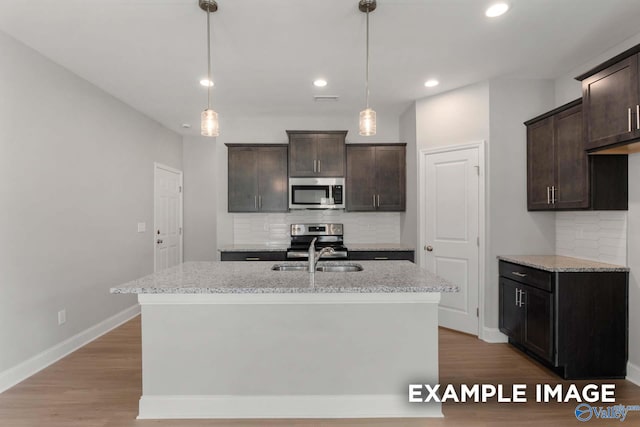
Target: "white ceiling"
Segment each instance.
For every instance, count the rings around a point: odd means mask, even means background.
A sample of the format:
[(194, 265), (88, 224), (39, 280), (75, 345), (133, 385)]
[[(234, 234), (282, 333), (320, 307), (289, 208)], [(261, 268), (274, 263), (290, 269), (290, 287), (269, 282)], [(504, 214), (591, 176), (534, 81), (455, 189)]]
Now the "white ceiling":
[[(504, 16), (490, 20), (483, 13), (492, 0), (378, 0), (378, 9), (371, 14), (371, 107), (398, 114), (412, 100), (498, 76), (552, 78), (562, 75), (638, 32), (640, 0), (511, 0), (512, 9)], [(206, 74), (206, 15), (193, 0), (0, 0), (0, 29), (168, 127), (182, 133), (197, 133), (200, 111), (206, 107), (206, 89), (198, 83)], [(218, 0), (219, 11), (212, 15), (214, 92), (213, 106), (221, 116), (345, 114), (356, 115), (364, 107), (365, 15), (356, 8), (359, 0)], [(333, 103), (314, 103), (313, 95), (339, 95), (340, 101)], [(321, 89), (311, 86), (316, 77), (325, 77), (330, 85)], [(437, 88), (424, 88), (424, 80), (434, 77), (442, 82)], [(192, 123), (191, 132), (180, 128), (181, 123)]]

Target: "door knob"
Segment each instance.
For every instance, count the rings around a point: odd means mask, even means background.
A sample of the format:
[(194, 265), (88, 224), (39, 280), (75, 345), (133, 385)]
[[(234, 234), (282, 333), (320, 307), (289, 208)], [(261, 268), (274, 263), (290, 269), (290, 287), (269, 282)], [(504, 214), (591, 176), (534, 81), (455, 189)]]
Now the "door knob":
[(163, 240), (159, 239), (157, 240), (157, 244), (162, 244), (163, 242)]
[(427, 246), (425, 246), (424, 249), (429, 252), (432, 252), (433, 251), (433, 247), (429, 245)]

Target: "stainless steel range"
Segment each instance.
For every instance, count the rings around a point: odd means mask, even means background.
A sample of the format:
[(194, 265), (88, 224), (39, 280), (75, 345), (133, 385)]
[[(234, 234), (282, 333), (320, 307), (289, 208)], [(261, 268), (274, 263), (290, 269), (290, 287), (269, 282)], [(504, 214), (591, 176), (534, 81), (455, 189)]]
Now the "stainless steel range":
[(316, 251), (326, 247), (330, 247), (334, 249), (333, 253), (326, 253), (322, 258), (343, 259), (348, 259), (348, 249), (344, 246), (343, 233), (343, 224), (291, 224), (290, 230), (291, 238), (291, 242), (290, 246), (287, 250), (287, 258), (292, 259), (307, 259), (309, 246), (315, 237), (317, 239), (315, 245)]

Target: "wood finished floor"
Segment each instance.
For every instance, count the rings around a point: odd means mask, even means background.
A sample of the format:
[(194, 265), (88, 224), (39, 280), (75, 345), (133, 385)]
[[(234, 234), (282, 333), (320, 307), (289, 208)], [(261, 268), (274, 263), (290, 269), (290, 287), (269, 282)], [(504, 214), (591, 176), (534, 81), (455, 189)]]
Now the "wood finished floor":
[[(474, 427), (495, 426), (614, 426), (640, 426), (640, 412), (630, 412), (625, 422), (593, 419), (586, 423), (578, 422), (572, 413), (577, 404), (541, 404), (533, 402), (522, 404), (443, 404), (445, 418), (437, 419), (295, 420), (136, 420), (138, 400), (141, 394), (140, 317), (132, 320), (0, 395), (0, 427), (181, 427), (258, 427), (365, 426), (369, 427), (468, 426)], [(487, 344), (474, 337), (441, 328), (440, 333), (440, 372), (442, 384), (473, 383), (511, 384), (515, 380), (519, 383), (528, 383), (531, 390), (536, 383), (560, 383), (559, 378), (506, 344)], [(617, 403), (640, 405), (640, 388), (628, 381), (615, 381)], [(588, 382), (574, 382), (581, 385)]]

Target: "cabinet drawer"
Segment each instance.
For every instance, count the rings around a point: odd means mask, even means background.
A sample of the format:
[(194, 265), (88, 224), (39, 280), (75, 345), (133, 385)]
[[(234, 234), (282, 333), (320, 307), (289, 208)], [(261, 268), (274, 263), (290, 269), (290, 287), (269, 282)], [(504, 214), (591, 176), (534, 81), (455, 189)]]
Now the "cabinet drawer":
[(553, 273), (529, 267), (502, 261), (499, 262), (499, 272), (500, 276), (526, 284), (543, 290), (549, 292), (553, 292)]
[(221, 252), (221, 261), (286, 261), (286, 252), (282, 251), (269, 251), (265, 252)]
[(349, 251), (349, 259), (354, 260), (407, 260), (415, 263), (414, 251)]

